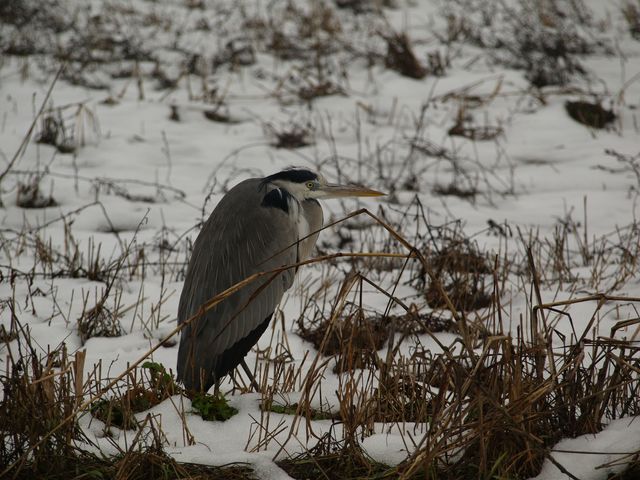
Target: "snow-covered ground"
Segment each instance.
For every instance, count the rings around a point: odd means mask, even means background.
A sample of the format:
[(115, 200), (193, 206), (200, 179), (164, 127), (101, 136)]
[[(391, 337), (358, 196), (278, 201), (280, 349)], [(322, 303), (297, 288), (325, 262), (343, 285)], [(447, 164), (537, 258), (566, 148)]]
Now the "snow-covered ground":
[[(45, 28), (46, 19), (25, 34), (25, 27), (3, 24), (2, 40), (30, 37), (37, 46), (31, 56), (0, 56), (0, 172), (16, 158), (1, 181), (0, 322), (8, 330), (12, 322), (11, 299), (15, 300), (15, 316), (44, 354), (64, 342), (69, 352), (86, 349), (86, 372), (100, 361), (105, 377), (116, 377), (174, 328), (186, 260), (199, 226), (230, 187), (248, 177), (263, 176), (293, 165), (319, 170), (328, 180), (358, 183), (390, 193), (384, 198), (324, 202), (325, 223), (364, 207), (389, 221), (408, 240), (426, 239), (427, 228), (416, 213), (421, 205), (430, 224), (438, 226), (457, 220), (487, 258), (513, 256), (515, 264), (525, 266), (524, 248), (529, 238), (541, 239), (539, 245), (551, 245), (559, 232), (568, 232), (566, 278), (541, 265), (543, 303), (599, 293), (640, 298), (636, 261), (629, 261), (630, 274), (619, 280), (624, 253), (638, 246), (637, 208), (640, 183), (640, 42), (632, 38), (618, 2), (584, 1), (593, 18), (575, 28), (593, 47), (576, 57), (585, 73), (574, 72), (568, 84), (533, 88), (525, 70), (505, 54), (489, 21), (481, 32), (485, 45), (457, 39), (447, 43), (447, 18), (468, 14), (471, 31), (478, 12), (457, 7), (462, 3), (431, 0), (402, 1), (358, 14), (328, 2), (260, 2), (107, 0), (88, 2), (56, 2), (63, 12), (76, 10), (84, 36)], [(293, 415), (272, 413), (265, 427), (258, 393), (233, 393), (228, 398), (240, 413), (225, 422), (208, 422), (190, 412), (190, 400), (176, 395), (152, 409), (166, 436), (166, 451), (179, 461), (212, 464), (251, 462), (259, 478), (290, 478), (272, 460), (303, 451), (332, 428), (332, 420), (312, 420), (313, 435), (302, 425), (292, 430)], [(639, 422), (629, 417), (613, 421), (600, 433), (561, 441), (550, 454), (579, 479), (606, 478), (611, 468), (596, 468), (640, 449)], [(313, 265), (303, 268), (281, 307), (284, 317), (259, 340), (259, 350), (285, 342), (294, 364), (307, 368), (316, 350), (299, 336), (295, 323), (322, 278), (341, 283), (353, 266), (345, 261), (334, 266)], [(377, 424), (361, 443), (372, 458), (392, 466), (404, 460), (422, 434), (421, 425)], [(321, 251), (382, 251), (389, 246), (389, 234), (362, 216), (363, 228), (331, 227), (320, 234)], [(406, 31), (419, 61), (435, 70), (436, 56), (444, 71), (415, 80), (385, 66), (386, 34)], [(521, 318), (529, 319), (531, 285), (513, 270), (501, 295), (504, 332), (515, 335)], [(77, 321), (100, 300), (109, 283), (108, 310), (119, 313), (121, 336), (81, 338)], [(582, 125), (567, 115), (565, 101), (598, 101), (617, 116), (604, 130)], [(369, 273), (386, 290), (401, 278), (394, 295), (423, 312), (430, 311), (423, 294), (405, 282), (411, 275), (397, 271)], [(637, 317), (637, 303), (621, 302), (605, 305), (587, 337), (608, 334), (616, 322)], [(573, 321), (551, 316), (559, 333), (580, 336), (595, 311), (596, 301), (567, 306)], [(79, 422), (106, 452), (115, 451), (112, 442), (124, 447), (136, 433), (116, 430), (106, 438), (103, 423), (87, 414)], [(327, 368), (313, 403), (337, 409), (340, 377)], [(47, 115), (61, 122), (67, 147), (39, 143)], [(86, 49), (109, 58), (80, 69), (80, 60), (70, 61), (55, 83), (61, 52), (83, 55)], [(56, 204), (43, 208), (25, 208), (19, 185), (37, 185), (43, 202), (50, 196)], [(276, 148), (279, 133), (294, 128), (306, 130), (307, 147)], [(365, 288), (364, 306), (383, 314), (389, 299), (373, 288)], [(279, 56), (265, 48), (273, 31), (297, 40)], [(151, 359), (175, 370), (177, 344), (155, 350)], [(497, 134), (473, 139), (448, 134), (461, 117), (466, 127)], [(407, 337), (402, 351), (424, 346), (436, 353), (441, 350), (431, 336)], [(547, 459), (538, 479), (566, 478)], [(97, 31), (114, 41), (102, 50), (87, 43)], [(616, 338), (632, 342), (637, 338), (636, 324), (617, 331)], [(333, 94), (308, 100), (308, 92), (330, 84)], [(439, 194), (452, 185), (471, 193), (468, 197)], [(445, 346), (454, 343), (458, 335), (445, 332), (434, 334)], [(94, 262), (115, 276), (87, 274)], [(0, 369), (6, 367), (8, 343), (0, 346)], [(214, 122), (204, 114), (212, 111), (229, 118)], [(605, 251), (598, 261), (580, 253)], [(43, 244), (55, 252), (52, 259), (43, 258)], [(489, 2), (498, 20), (500, 2)], [(246, 358), (249, 365), (256, 364), (256, 350)], [(189, 446), (185, 430), (196, 440)], [(341, 247), (344, 234), (353, 240)], [(265, 441), (266, 431), (279, 433)], [(137, 53), (120, 54), (127, 46)], [(573, 19), (554, 20), (572, 25)]]

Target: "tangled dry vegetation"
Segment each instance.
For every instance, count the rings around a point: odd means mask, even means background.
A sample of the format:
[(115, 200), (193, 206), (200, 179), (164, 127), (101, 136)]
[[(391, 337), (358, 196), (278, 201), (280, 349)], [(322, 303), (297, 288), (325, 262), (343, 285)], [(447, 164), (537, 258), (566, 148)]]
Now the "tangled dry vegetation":
[[(637, 320), (619, 322), (610, 331), (594, 336), (591, 329), (602, 310), (639, 304), (640, 299), (600, 294), (541, 304), (535, 292), (560, 280), (572, 284), (566, 268), (579, 255), (589, 256), (591, 265), (616, 263), (608, 256), (624, 251), (617, 269), (608, 273), (594, 270), (591, 280), (597, 292), (605, 285), (621, 285), (638, 273), (639, 238), (636, 227), (571, 251), (561, 246), (580, 230), (575, 224), (563, 229), (552, 245), (549, 239), (528, 237), (526, 257), (499, 255), (490, 260), (453, 224), (435, 230), (425, 245), (409, 243), (395, 228), (387, 252), (402, 260), (410, 279), (430, 306), (436, 291), (440, 303), (426, 313), (395, 298), (389, 283), (370, 280), (382, 272), (375, 256), (354, 263), (357, 268), (341, 284), (337, 298), (324, 306), (317, 301), (326, 294), (327, 284), (312, 292), (298, 322), (299, 334), (316, 348), (301, 364), (292, 363), (285, 330), (275, 333), (254, 372), (262, 388), (262, 416), (248, 442), (254, 452), (269, 447), (284, 427), (276, 418), (283, 414), (293, 418), (290, 435), (305, 427), (313, 430), (312, 420), (330, 420), (335, 426), (304, 453), (277, 462), (292, 478), (470, 478), (490, 474), (510, 478), (525, 478), (537, 474), (545, 458), (554, 461), (551, 448), (559, 439), (600, 431), (610, 420), (640, 414), (637, 398), (640, 386), (638, 346), (616, 337), (616, 331), (638, 324)], [(184, 417), (187, 413), (175, 395), (182, 391), (162, 365), (145, 362), (115, 379), (105, 377), (101, 366), (85, 366), (83, 350), (70, 355), (64, 348), (39, 356), (10, 301), (11, 328), (3, 333), (3, 342), (17, 345), (2, 376), (4, 392), (0, 410), (0, 427), (6, 438), (0, 453), (8, 474), (21, 479), (43, 474), (53, 478), (75, 478), (96, 471), (107, 477), (126, 470), (132, 478), (143, 478), (152, 470), (167, 479), (198, 475), (208, 478), (252, 478), (251, 468), (241, 465), (213, 468), (178, 463), (165, 453), (161, 421), (152, 414), (137, 415), (166, 400)], [(411, 425), (412, 452), (404, 462), (392, 467), (370, 460), (361, 447), (362, 439), (375, 431), (375, 425)], [(107, 437), (113, 428), (137, 431), (130, 448), (109, 459), (95, 453), (91, 440), (80, 426), (92, 417), (102, 422)], [(515, 338), (504, 329), (509, 306), (501, 304), (503, 290), (515, 273), (530, 292), (530, 318), (520, 318)], [(379, 316), (355, 301), (365, 285), (374, 285), (393, 303), (407, 309), (403, 315)], [(557, 322), (575, 322), (562, 308), (580, 302), (592, 303), (592, 320), (567, 338), (557, 330)], [(326, 369), (339, 374), (338, 409), (318, 407), (314, 401)], [(442, 353), (433, 353), (423, 342), (441, 331), (453, 332), (459, 339), (451, 346), (442, 345)], [(193, 406), (206, 418), (221, 420), (218, 405), (197, 406)], [(247, 393), (252, 388), (237, 376), (234, 390)], [(288, 392), (302, 392), (296, 403), (282, 403)], [(412, 351), (400, 349), (405, 338), (414, 338)], [(183, 426), (186, 443), (195, 442), (185, 422)], [(482, 305), (476, 304), (478, 291), (482, 293)], [(397, 283), (403, 275), (393, 270)], [(632, 457), (629, 468), (638, 468)]]
[[(552, 448), (560, 439), (598, 432), (611, 420), (640, 414), (640, 351), (634, 340), (616, 334), (625, 329), (636, 331), (638, 319), (619, 321), (608, 332), (595, 328), (606, 310), (638, 311), (640, 299), (616, 295), (640, 272), (640, 227), (635, 222), (599, 238), (589, 237), (586, 224), (567, 215), (549, 236), (490, 221), (486, 230), (501, 241), (498, 251), (485, 251), (456, 221), (434, 226), (417, 197), (407, 205), (398, 195), (429, 189), (434, 196), (489, 204), (516, 191), (509, 159), (500, 157), (492, 166), (426, 137), (423, 123), (429, 102), (455, 103), (454, 123), (447, 133), (474, 142), (493, 142), (505, 133), (499, 124), (478, 125), (471, 111), (502, 96), (500, 82), (490, 94), (476, 95), (466, 89), (426, 101), (412, 136), (401, 135), (377, 147), (369, 160), (357, 159), (389, 193), (390, 216), (360, 211), (335, 225), (337, 234), (318, 245), (320, 280), (304, 286), (303, 307), (292, 330), (273, 327), (268, 348), (260, 351), (253, 369), (261, 390), (260, 416), (249, 434), (246, 450), (256, 452), (279, 446), (277, 464), (295, 479), (418, 478), (526, 478), (537, 475), (546, 459), (565, 470), (554, 458)], [(2, 250), (7, 258), (32, 258), (29, 268), (3, 264), (0, 281), (9, 283), (13, 294), (0, 303), (1, 314), (11, 319), (0, 333), (8, 358), (0, 377), (4, 389), (0, 405), (0, 476), (10, 478), (256, 478), (250, 465), (237, 464), (215, 467), (181, 463), (167, 453), (161, 418), (147, 410), (169, 401), (181, 418), (185, 446), (196, 443), (184, 417), (195, 412), (208, 420), (221, 421), (237, 413), (222, 400), (205, 397), (193, 400), (192, 411), (186, 411), (169, 366), (147, 360), (154, 350), (175, 347), (175, 335), (157, 331), (167, 318), (165, 282), (182, 280), (192, 246), (187, 234), (162, 228), (151, 241), (139, 239), (141, 225), (124, 227), (113, 220), (101, 199), (108, 196), (148, 204), (185, 200), (186, 193), (166, 183), (82, 177), (76, 173), (74, 182), (91, 185), (96, 201), (40, 225), (2, 230)], [(88, 88), (104, 88), (104, 78), (129, 78), (143, 100), (148, 86), (169, 92), (199, 78), (200, 88), (188, 86), (190, 101), (199, 102), (208, 121), (235, 125), (247, 121), (234, 111), (223, 87), (210, 84), (211, 71), (243, 69), (264, 54), (293, 64), (269, 93), (283, 107), (350, 93), (346, 64), (358, 60), (415, 79), (446, 74), (453, 50), (420, 56), (406, 33), (392, 30), (381, 12), (393, 3), (362, 0), (315, 4), (310, 12), (291, 2), (277, 2), (267, 17), (250, 16), (242, 9), (222, 13), (240, 16), (246, 37), (231, 39), (210, 59), (180, 46), (181, 36), (170, 20), (133, 7), (113, 14), (67, 16), (62, 2), (13, 0), (0, 4), (0, 48), (5, 56), (32, 57), (47, 70), (51, 57), (66, 64), (59, 79)], [(524, 71), (531, 86), (523, 95), (544, 103), (543, 86), (568, 87), (572, 79), (586, 74), (579, 55), (610, 48), (591, 34), (593, 25), (580, 1), (485, 2), (457, 0), (445, 4), (446, 30), (432, 32), (445, 46), (465, 41), (488, 51), (491, 62)], [(95, 337), (116, 337), (133, 329), (122, 321), (129, 314), (156, 346), (116, 378), (106, 365), (86, 365), (84, 351), (68, 352), (64, 346), (42, 355), (21, 315), (36, 312), (40, 292), (33, 282), (62, 278), (100, 282), (101, 289), (83, 291), (81, 316), (72, 317), (58, 305), (55, 315), (74, 328), (83, 345)], [(53, 107), (45, 101), (26, 139), (71, 155), (99, 133), (97, 118), (85, 103)], [(46, 183), (64, 175), (46, 169), (23, 171), (15, 166), (20, 150), (0, 175), (2, 191), (15, 191), (20, 209), (41, 209), (57, 205), (56, 192)], [(280, 125), (260, 120), (266, 143), (280, 149), (296, 149), (333, 139), (322, 119), (308, 117)], [(398, 465), (385, 465), (368, 458), (362, 442), (381, 427), (402, 429), (408, 457)], [(591, 128), (610, 128), (617, 116), (585, 91), (590, 100), (566, 102), (566, 115)], [(74, 215), (86, 209), (94, 211), (119, 248), (108, 250), (94, 240), (81, 241), (73, 227)], [(160, 293), (145, 311), (138, 304), (125, 303), (122, 283), (162, 278)], [(112, 455), (102, 454), (86, 429), (97, 424), (106, 439), (117, 430), (131, 430), (133, 439), (124, 451), (114, 439)], [(171, 50), (180, 60), (169, 62), (149, 48), (149, 35), (160, 28), (170, 32)], [(608, 150), (625, 172), (640, 182), (639, 157)], [(312, 346), (302, 360), (294, 363), (287, 336), (297, 334)], [(640, 7), (631, 1), (623, 5), (631, 34), (638, 37)], [(336, 405), (322, 403), (323, 379), (337, 375)], [(372, 311), (361, 299), (372, 290), (387, 302), (385, 311)], [(290, 456), (284, 446), (305, 435), (314, 445)], [(580, 303), (591, 305), (588, 320), (572, 318), (566, 307)], [(373, 105), (362, 105), (363, 116), (393, 124), (395, 112), (381, 120)], [(251, 393), (252, 386), (237, 374), (230, 393)], [(513, 297), (525, 298), (526, 314), (511, 317)], [(144, 26), (136, 37), (123, 29), (123, 16)], [(63, 241), (53, 242), (45, 230), (51, 224), (62, 225)], [(626, 458), (628, 479), (640, 469), (637, 453)], [(192, 28), (203, 33), (219, 27), (202, 17)], [(177, 123), (187, 108), (173, 104), (167, 115)], [(571, 293), (545, 304), (541, 290)], [(209, 194), (229, 188), (212, 173)], [(338, 170), (349, 161), (336, 158), (317, 165)], [(411, 303), (396, 292), (402, 287), (416, 292)], [(206, 2), (188, 1), (181, 6), (198, 12)], [(445, 346), (436, 333), (449, 332), (456, 340)], [(104, 103), (117, 104), (119, 95), (111, 91)], [(562, 334), (559, 324), (571, 326), (571, 335)], [(318, 433), (315, 421), (332, 425)], [(436, 180), (427, 185), (421, 180), (432, 174)]]

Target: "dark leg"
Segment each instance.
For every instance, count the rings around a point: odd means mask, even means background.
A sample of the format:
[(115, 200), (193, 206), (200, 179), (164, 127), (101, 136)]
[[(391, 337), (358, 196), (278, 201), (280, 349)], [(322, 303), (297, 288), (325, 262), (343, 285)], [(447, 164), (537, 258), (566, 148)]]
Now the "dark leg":
[(258, 392), (261, 392), (260, 387), (257, 382), (251, 371), (247, 365), (244, 359), (242, 359), (240, 363), (241, 366), (245, 373), (248, 377), (254, 389)]

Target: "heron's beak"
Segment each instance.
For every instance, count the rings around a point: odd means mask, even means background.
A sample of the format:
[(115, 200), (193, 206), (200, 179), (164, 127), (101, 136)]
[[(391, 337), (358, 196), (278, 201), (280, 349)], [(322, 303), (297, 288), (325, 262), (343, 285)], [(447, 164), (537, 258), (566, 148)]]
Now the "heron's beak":
[(323, 193), (322, 198), (362, 197), (370, 197), (383, 196), (387, 194), (364, 187), (353, 185), (339, 185), (329, 184), (321, 187), (320, 189)]

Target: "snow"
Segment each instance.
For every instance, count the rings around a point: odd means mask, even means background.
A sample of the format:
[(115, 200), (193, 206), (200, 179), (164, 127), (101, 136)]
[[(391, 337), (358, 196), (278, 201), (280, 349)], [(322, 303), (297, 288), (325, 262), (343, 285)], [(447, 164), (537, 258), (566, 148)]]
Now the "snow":
[[(603, 430), (596, 434), (589, 434), (570, 439), (565, 439), (556, 444), (551, 454), (555, 461), (581, 480), (596, 480), (609, 477), (623, 471), (627, 462), (621, 461), (640, 448), (640, 424), (637, 418), (626, 418), (613, 421)], [(532, 480), (560, 480), (570, 478), (551, 462), (546, 460), (541, 473)]]
[[(15, 245), (20, 232), (36, 235), (65, 253), (76, 247), (84, 267), (97, 246), (106, 265), (116, 261), (123, 250), (141, 250), (154, 261), (178, 262), (198, 233), (194, 226), (209, 214), (228, 188), (248, 177), (266, 175), (292, 165), (320, 169), (329, 181), (352, 181), (392, 193), (389, 198), (336, 201), (323, 204), (326, 223), (362, 207), (398, 219), (417, 195), (434, 226), (459, 219), (481, 247), (497, 252), (522, 248), (517, 231), (551, 236), (564, 221), (580, 221), (590, 242), (637, 222), (638, 188), (634, 174), (605, 150), (636, 156), (639, 150), (638, 111), (640, 107), (640, 42), (631, 40), (616, 9), (598, 0), (585, 1), (597, 19), (612, 23), (602, 35), (614, 37), (618, 51), (613, 55), (598, 51), (580, 58), (590, 77), (576, 81), (582, 89), (548, 87), (533, 94), (523, 72), (488, 60), (482, 48), (466, 44), (446, 48), (430, 32), (444, 27), (439, 1), (415, 0), (385, 11), (389, 25), (414, 37), (417, 56), (422, 59), (436, 48), (452, 55), (445, 76), (408, 79), (378, 63), (372, 67), (344, 55), (327, 73), (347, 93), (320, 98), (309, 104), (297, 101), (293, 93), (300, 85), (300, 72), (289, 62), (258, 52), (255, 65), (239, 68), (219, 67), (206, 87), (219, 93), (235, 123), (215, 123), (202, 116), (213, 105), (195, 97), (204, 93), (195, 74), (181, 79), (174, 90), (158, 89), (148, 76), (141, 91), (133, 78), (115, 78), (98, 71), (97, 76), (109, 89), (94, 90), (59, 79), (47, 104), (56, 107), (82, 104), (87, 112), (79, 121), (75, 106), (64, 110), (65, 121), (82, 129), (86, 142), (72, 154), (59, 153), (50, 145), (36, 144), (34, 135), (1, 187), (0, 233), (3, 245), (0, 260), (3, 276), (12, 268), (27, 273), (37, 261), (32, 249)], [(65, 274), (53, 278), (39, 265), (31, 282), (20, 275), (14, 283), (0, 280), (1, 302), (15, 297), (18, 317), (43, 353), (65, 342), (69, 351), (86, 350), (87, 371), (99, 363), (114, 378), (173, 329), (182, 282), (179, 265), (164, 275), (151, 268), (145, 277), (123, 275), (116, 281), (117, 299), (111, 296), (106, 304), (122, 310), (122, 337), (94, 337), (81, 344), (76, 321), (105, 290), (105, 282)], [(301, 427), (289, 438), (292, 416), (270, 413), (270, 428), (282, 424), (274, 438), (258, 449), (258, 426), (262, 415), (259, 394), (234, 394), (229, 400), (241, 412), (227, 422), (206, 422), (191, 412), (189, 399), (175, 396), (137, 417), (142, 419), (149, 413), (160, 420), (168, 444), (167, 451), (179, 461), (213, 464), (248, 461), (263, 479), (289, 479), (272, 459), (286, 441), (285, 453), (298, 453), (313, 444)], [(210, 9), (186, 10), (178, 0), (121, 2), (183, 26), (185, 34), (139, 27), (143, 44), (176, 79), (182, 71), (180, 49), (213, 59), (230, 39), (244, 33), (233, 2), (206, 2)], [(52, 56), (41, 55), (35, 60), (5, 56), (0, 67), (0, 158), (7, 164), (19, 147), (53, 79)], [(562, 440), (552, 450), (553, 458), (579, 479), (604, 479), (618, 467), (597, 468), (640, 449), (640, 423), (631, 417), (613, 421), (597, 434)], [(303, 310), (310, 287), (327, 278), (324, 265), (304, 267), (281, 307), (287, 327), (273, 324), (257, 345), (259, 350), (272, 346), (271, 336), (285, 336), (296, 367), (311, 350), (306, 369), (315, 355), (314, 348), (295, 333), (295, 321)], [(480, 192), (475, 201), (435, 195), (434, 188), (460, 179), (451, 164), (424, 155), (405, 162), (417, 128), (422, 138), (456, 154)], [(361, 443), (371, 458), (394, 466), (411, 454), (410, 425), (393, 427), (379, 424)], [(463, 91), (468, 95), (496, 95), (477, 108), (467, 108), (476, 125), (499, 125), (504, 132), (493, 140), (477, 142), (448, 135), (463, 100), (445, 100), (449, 94)], [(565, 101), (583, 99), (587, 91), (620, 116), (609, 129), (595, 130), (575, 122), (565, 113)], [(314, 145), (294, 150), (274, 149), (268, 126), (282, 129), (293, 122), (310, 125)], [(41, 189), (58, 203), (46, 209), (25, 209), (17, 206), (16, 183), (32, 178), (34, 171), (42, 176)], [(514, 279), (503, 300), (509, 311), (503, 328), (513, 333), (532, 306)], [(575, 326), (559, 315), (551, 318), (558, 332), (568, 336), (585, 327), (595, 309), (593, 302), (567, 306)], [(118, 432), (114, 438), (103, 438), (101, 421), (85, 417), (82, 425), (106, 451), (113, 451), (113, 439), (122, 446), (131, 441), (131, 432)], [(328, 368), (313, 406), (338, 405), (339, 377)], [(603, 309), (594, 327), (595, 335), (607, 335), (616, 322), (633, 317), (633, 309)], [(579, 294), (608, 290), (607, 280), (598, 283), (591, 265), (573, 265), (570, 272), (583, 280)], [(444, 332), (403, 344), (403, 353), (419, 344), (436, 354), (456, 340), (456, 335)], [(382, 248), (382, 233), (366, 228), (352, 232), (355, 250)], [(355, 49), (381, 41), (368, 38), (366, 26), (342, 12)], [(384, 312), (389, 299), (372, 288), (365, 288), (363, 304), (374, 312)], [(178, 347), (159, 348), (151, 358), (174, 370)], [(399, 282), (396, 294), (401, 300), (427, 308), (414, 288)], [(542, 302), (566, 298), (574, 294), (560, 286), (542, 290)], [(614, 294), (640, 297), (640, 278), (631, 278)], [(487, 231), (488, 220), (507, 225), (515, 235), (507, 240)], [(319, 242), (338, 252), (337, 228), (322, 232)], [(547, 459), (538, 480), (564, 478)], [(401, 187), (413, 173), (418, 177), (419, 193)], [(316, 436), (330, 429), (331, 421), (312, 421)], [(0, 309), (0, 324), (10, 328), (11, 311)], [(634, 326), (618, 331), (618, 338), (636, 338)], [(93, 1), (90, 9), (104, 13), (108, 2)], [(152, 72), (154, 64), (144, 59), (139, 66), (142, 72)], [(424, 227), (411, 222), (403, 233), (410, 235)], [(210, 30), (193, 28), (201, 18), (211, 23)], [(6, 365), (5, 345), (0, 346), (0, 369)], [(125, 35), (134, 35), (136, 27), (124, 22)], [(194, 446), (185, 442), (185, 429), (197, 440)], [(153, 199), (148, 201), (129, 200), (124, 193)], [(170, 120), (171, 107), (175, 107), (181, 121)], [(333, 294), (345, 277), (333, 278)], [(255, 349), (246, 359), (253, 366), (257, 356)], [(344, 274), (351, 268), (346, 263), (337, 271)], [(162, 239), (175, 249), (159, 247)], [(301, 392), (290, 392), (292, 403)], [(229, 18), (219, 15), (228, 7)]]

